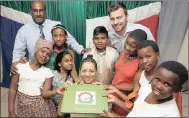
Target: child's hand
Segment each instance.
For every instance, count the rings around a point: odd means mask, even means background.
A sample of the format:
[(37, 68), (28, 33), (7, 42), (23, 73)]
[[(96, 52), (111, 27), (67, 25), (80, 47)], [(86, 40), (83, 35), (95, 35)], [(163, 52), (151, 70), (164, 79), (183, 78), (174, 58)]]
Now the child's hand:
[(107, 94), (108, 101), (106, 102), (116, 104), (117, 103), (119, 99), (113, 95), (111, 94)]
[(84, 84), (84, 82), (80, 79), (75, 82), (77, 84)]
[(98, 82), (95, 82), (91, 84), (95, 85), (102, 85), (102, 83)]
[(13, 112), (15, 111), (11, 112), (7, 115), (10, 117), (17, 117), (15, 112)]
[(104, 88), (105, 86), (105, 90), (107, 90), (107, 94), (117, 94), (119, 91), (117, 88), (111, 85), (105, 85)]
[(66, 90), (67, 88), (67, 87), (71, 86), (73, 83), (71, 81), (67, 81), (63, 86)]
[(116, 117), (116, 115), (112, 112), (104, 110), (102, 111), (105, 112), (99, 115), (101, 117)]
[(65, 90), (66, 89), (62, 86), (60, 86), (60, 87), (56, 89), (56, 93), (61, 94), (63, 94)]

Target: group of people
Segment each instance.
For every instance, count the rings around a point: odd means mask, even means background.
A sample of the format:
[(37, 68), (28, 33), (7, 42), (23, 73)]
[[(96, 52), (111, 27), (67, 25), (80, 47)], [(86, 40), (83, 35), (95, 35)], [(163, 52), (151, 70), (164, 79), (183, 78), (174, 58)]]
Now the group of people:
[[(181, 106), (181, 101), (177, 100), (181, 89), (181, 85), (188, 79), (188, 71), (183, 65), (175, 61), (170, 61), (164, 62), (158, 65), (158, 61), (160, 57), (159, 49), (149, 29), (139, 24), (128, 23), (128, 14), (125, 6), (121, 3), (110, 5), (108, 11), (111, 25), (113, 29), (108, 32), (104, 26), (97, 26), (93, 32), (93, 42), (95, 46), (91, 49), (84, 49), (82, 45), (79, 45), (73, 36), (67, 31), (65, 27), (58, 22), (47, 20), (45, 14), (46, 9), (45, 4), (41, 1), (33, 1), (31, 4), (31, 14), (34, 22), (27, 24), (20, 28), (16, 36), (13, 54), (13, 59), (11, 68), (12, 78), (9, 93), (8, 112), (10, 117), (63, 117), (80, 116), (75, 114), (58, 114), (58, 107), (61, 100), (63, 100), (64, 92), (65, 88), (75, 83), (96, 84), (103, 84), (107, 92), (108, 103), (112, 104), (110, 109), (102, 114), (94, 115), (85, 114), (80, 117), (100, 117), (117, 117), (121, 116), (134, 117), (156, 116), (161, 117), (180, 117), (179, 111)], [(78, 75), (74, 65), (74, 52), (83, 55)], [(15, 112), (15, 105), (16, 95), (17, 97), (17, 101), (16, 106), (17, 112)], [(28, 57), (25, 56), (27, 48)]]

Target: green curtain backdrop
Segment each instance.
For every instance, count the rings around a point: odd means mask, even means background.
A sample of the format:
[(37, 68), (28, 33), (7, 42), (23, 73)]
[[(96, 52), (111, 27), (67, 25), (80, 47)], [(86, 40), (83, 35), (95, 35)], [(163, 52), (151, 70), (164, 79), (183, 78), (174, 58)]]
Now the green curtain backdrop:
[[(72, 35), (76, 38), (77, 42), (85, 47), (86, 31), (86, 21), (85, 8), (84, 1), (75, 1), (77, 2), (69, 1), (45, 1), (46, 7), (46, 17), (49, 19), (60, 21)], [(0, 4), (10, 8), (30, 14), (30, 7), (31, 1), (2, 1)], [(82, 57), (75, 53), (75, 62), (77, 71), (78, 71), (80, 64), (81, 58)]]
[(112, 4), (114, 4), (118, 2), (121, 2), (126, 5), (126, 7), (128, 10), (138, 7), (146, 5), (150, 3), (157, 2), (155, 1), (87, 1), (85, 5), (86, 9), (86, 18), (89, 19), (97, 17), (107, 16), (108, 14), (108, 7)]
[[(86, 19), (88, 19), (98, 17), (106, 16), (108, 15), (107, 10), (109, 5), (112, 4), (116, 3), (117, 1), (45, 1), (46, 7), (46, 17), (49, 19), (60, 21), (75, 38), (76, 38), (77, 42), (85, 47), (86, 43)], [(0, 4), (10, 8), (30, 14), (30, 7), (31, 1), (1, 1)], [(133, 8), (145, 5), (156, 1), (123, 1), (124, 4), (126, 5), (127, 9), (133, 9)], [(77, 71), (78, 71), (80, 64), (81, 58), (82, 57), (75, 53), (75, 62)], [(122, 1), (118, 1), (120, 2), (122, 2)]]

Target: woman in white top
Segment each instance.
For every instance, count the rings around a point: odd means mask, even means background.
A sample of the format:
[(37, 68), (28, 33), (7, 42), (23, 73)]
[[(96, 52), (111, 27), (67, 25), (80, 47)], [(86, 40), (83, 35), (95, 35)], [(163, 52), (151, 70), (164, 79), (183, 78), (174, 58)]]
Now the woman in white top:
[[(34, 59), (30, 62), (23, 64), (20, 63), (16, 65), (18, 69), (18, 74), (12, 75), (12, 78), (9, 92), (8, 103), (8, 109), (9, 117), (55, 117), (57, 116), (56, 111), (56, 109), (51, 99), (44, 99), (41, 95), (41, 88), (43, 85), (44, 81), (48, 78), (52, 78), (53, 76), (52, 71), (44, 66), (42, 65), (48, 62), (52, 53), (52, 44), (46, 40), (37, 40), (36, 45)], [(15, 112), (15, 107), (14, 109), (16, 96), (18, 97), (16, 106), (17, 110), (17, 115)]]

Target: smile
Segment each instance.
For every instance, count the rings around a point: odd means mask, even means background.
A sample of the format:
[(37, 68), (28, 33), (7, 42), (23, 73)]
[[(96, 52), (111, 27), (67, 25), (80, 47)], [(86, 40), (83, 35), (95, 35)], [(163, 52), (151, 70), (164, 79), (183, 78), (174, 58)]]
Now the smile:
[(153, 89), (154, 93), (157, 95), (161, 95), (161, 91), (157, 89)]

